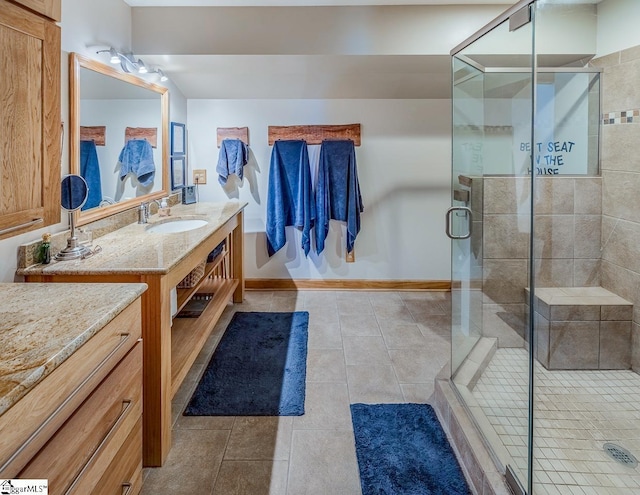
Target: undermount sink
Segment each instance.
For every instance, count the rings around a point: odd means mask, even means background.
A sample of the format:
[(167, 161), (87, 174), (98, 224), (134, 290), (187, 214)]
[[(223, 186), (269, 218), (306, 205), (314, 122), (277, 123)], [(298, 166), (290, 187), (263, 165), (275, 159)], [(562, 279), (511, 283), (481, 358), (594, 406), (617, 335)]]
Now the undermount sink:
[(197, 219), (183, 219), (177, 218), (174, 220), (170, 220), (155, 224), (147, 228), (147, 232), (152, 233), (160, 233), (164, 234), (169, 233), (178, 233), (193, 230), (204, 226), (208, 224), (207, 220)]

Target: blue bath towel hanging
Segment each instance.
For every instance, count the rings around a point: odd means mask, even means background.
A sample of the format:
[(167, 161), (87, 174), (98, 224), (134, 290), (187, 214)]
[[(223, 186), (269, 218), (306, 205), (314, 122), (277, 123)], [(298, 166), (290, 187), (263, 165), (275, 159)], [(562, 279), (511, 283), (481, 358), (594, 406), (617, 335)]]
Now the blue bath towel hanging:
[(350, 140), (324, 140), (321, 145), (316, 188), (316, 208), (317, 216), (315, 228), (316, 248), (317, 252), (321, 253), (325, 246), (325, 240), (328, 233), (330, 219), (347, 222), (347, 252), (353, 251), (356, 237), (360, 230), (360, 213), (364, 211), (358, 178), (354, 142)]
[(221, 144), (216, 169), (219, 176), (218, 179), (221, 185), (225, 185), (230, 174), (236, 174), (241, 181), (243, 178), (243, 167), (247, 164), (248, 158), (248, 148), (246, 144), (239, 139), (224, 139)]
[(88, 189), (88, 195), (87, 200), (82, 207), (82, 210), (93, 208), (98, 206), (102, 200), (102, 194), (100, 170), (96, 145), (94, 140), (82, 140), (80, 143), (80, 175), (84, 178), (87, 183)]
[(118, 161), (121, 163), (120, 177), (123, 181), (129, 173), (133, 173), (136, 177), (142, 186), (149, 186), (154, 183), (155, 168), (152, 145), (145, 139), (132, 139), (127, 142), (120, 153)]
[(306, 142), (302, 140), (283, 140), (274, 142), (271, 157), (268, 188), (266, 225), (267, 246), (270, 257), (283, 247), (286, 241), (285, 226), (294, 226), (302, 231), (302, 239), (301, 244), (306, 256), (310, 250), (310, 232), (315, 220), (315, 206), (312, 189), (310, 167)]

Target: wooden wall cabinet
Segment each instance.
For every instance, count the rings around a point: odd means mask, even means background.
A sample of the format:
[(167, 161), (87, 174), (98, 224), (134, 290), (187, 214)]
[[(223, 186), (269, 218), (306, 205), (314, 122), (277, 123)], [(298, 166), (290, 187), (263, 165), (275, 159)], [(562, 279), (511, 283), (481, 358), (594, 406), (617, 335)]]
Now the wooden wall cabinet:
[(59, 22), (61, 19), (61, 0), (12, 0), (13, 2), (24, 6), (29, 9), (53, 20)]
[[(60, 63), (61, 55), (60, 28), (52, 21), (7, 0), (0, 0), (0, 88), (0, 167), (0, 239), (37, 229), (60, 222), (61, 131), (60, 94)], [(49, 0), (24, 0), (24, 4), (56, 3)]]

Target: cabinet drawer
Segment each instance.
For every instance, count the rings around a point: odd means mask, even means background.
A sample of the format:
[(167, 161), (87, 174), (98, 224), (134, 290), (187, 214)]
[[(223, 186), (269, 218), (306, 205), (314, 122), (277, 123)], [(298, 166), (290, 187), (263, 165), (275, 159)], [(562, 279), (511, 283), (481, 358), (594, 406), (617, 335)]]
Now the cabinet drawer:
[(19, 477), (32, 479), (45, 478), (49, 479), (49, 490), (51, 495), (71, 493), (89, 494), (133, 429), (135, 425), (139, 425), (142, 411), (142, 346), (139, 342), (122, 361), (96, 389), (49, 441), (20, 474)]
[(136, 495), (140, 493), (142, 486), (142, 420), (140, 419), (138, 423), (130, 433), (125, 443), (120, 449), (93, 491), (91, 495)]
[(15, 478), (56, 432), (136, 343), (141, 336), (140, 309), (140, 298), (128, 307), (75, 352), (63, 363), (37, 385), (24, 397), (0, 417), (0, 431), (3, 431), (3, 440), (0, 445), (0, 478)]

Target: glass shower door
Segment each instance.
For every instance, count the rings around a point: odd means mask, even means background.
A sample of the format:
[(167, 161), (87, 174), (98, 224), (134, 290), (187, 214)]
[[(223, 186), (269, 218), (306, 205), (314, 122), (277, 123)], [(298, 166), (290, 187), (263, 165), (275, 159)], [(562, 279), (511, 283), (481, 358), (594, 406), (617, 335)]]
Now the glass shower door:
[(532, 206), (531, 181), (533, 84), (533, 29), (528, 17), (529, 7), (524, 5), (523, 10), (487, 28), (485, 32), (452, 53), (452, 98), (453, 104), (451, 208), (447, 212), (447, 232), (451, 238), (452, 270), (452, 380), (454, 387), (486, 444), (498, 469), (504, 472), (515, 493), (527, 493), (529, 482), (531, 420), (528, 294), (531, 257)]

